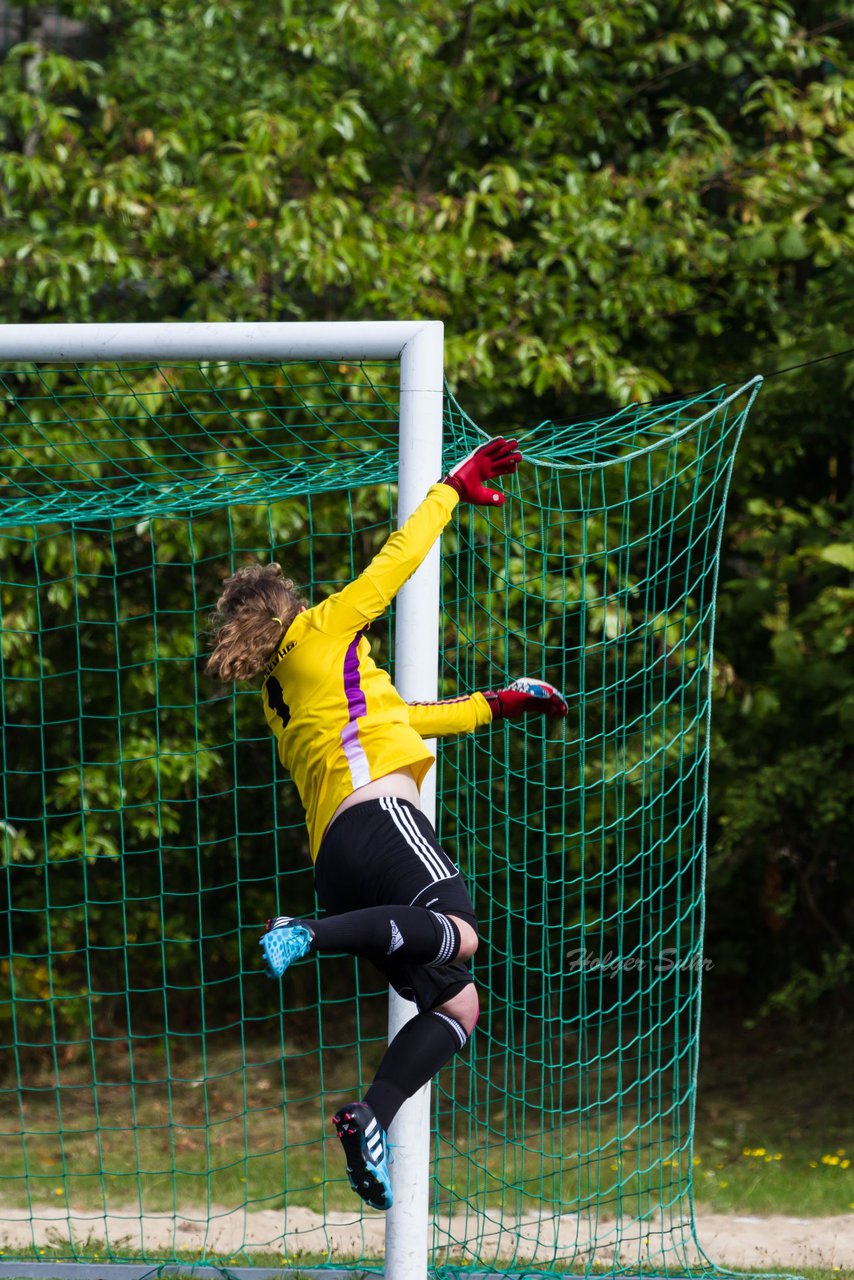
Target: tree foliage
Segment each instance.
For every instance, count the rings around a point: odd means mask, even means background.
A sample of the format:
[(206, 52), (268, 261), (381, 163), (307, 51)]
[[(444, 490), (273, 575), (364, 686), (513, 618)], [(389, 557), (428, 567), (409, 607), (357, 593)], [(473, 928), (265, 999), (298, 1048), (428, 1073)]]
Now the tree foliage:
[[(0, 196), (3, 321), (322, 319), (424, 315), (446, 321), (448, 375), (476, 420), (493, 426), (586, 416), (596, 408), (768, 373), (846, 348), (845, 305), (852, 293), (852, 92), (843, 7), (823, 0), (644, 0), (628, 5), (611, 0), (480, 0), (476, 3), (223, 0), (203, 6), (144, 0), (70, 1), (60, 6), (7, 5), (5, 58), (0, 69)], [(736, 469), (722, 573), (713, 772), (710, 950), (721, 974), (750, 972), (752, 999), (797, 1002), (851, 979), (843, 941), (851, 936), (850, 776), (854, 681), (845, 662), (851, 639), (850, 391), (854, 365), (838, 359), (774, 379), (763, 391)]]

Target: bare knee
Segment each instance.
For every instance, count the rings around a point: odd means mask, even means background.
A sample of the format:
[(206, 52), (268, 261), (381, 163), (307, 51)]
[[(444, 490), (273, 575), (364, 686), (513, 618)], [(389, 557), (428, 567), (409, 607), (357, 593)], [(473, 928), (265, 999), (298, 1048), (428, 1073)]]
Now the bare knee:
[(473, 983), (469, 983), (460, 992), (444, 1003), (436, 1007), (435, 1012), (445, 1013), (454, 1018), (463, 1026), (469, 1035), (473, 1031), (478, 1019), (480, 1006), (477, 991)]
[(478, 936), (475, 928), (468, 922), (449, 913), (448, 918), (453, 920), (459, 931), (460, 937), (460, 948), (455, 958), (461, 960), (467, 960), (475, 954), (478, 946)]

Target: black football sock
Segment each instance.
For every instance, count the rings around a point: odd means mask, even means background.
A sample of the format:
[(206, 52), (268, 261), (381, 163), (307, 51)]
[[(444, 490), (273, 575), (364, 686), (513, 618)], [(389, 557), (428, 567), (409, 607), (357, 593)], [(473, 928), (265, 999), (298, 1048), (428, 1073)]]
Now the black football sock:
[(456, 924), (446, 916), (425, 908), (408, 906), (378, 906), (304, 922), (315, 935), (314, 950), (343, 952), (378, 960), (393, 955), (411, 963), (439, 966), (450, 963), (459, 953), (460, 933)]
[(443, 1065), (465, 1046), (470, 1036), (456, 1018), (437, 1011), (419, 1014), (404, 1025), (389, 1046), (381, 1062), (375, 1079), (368, 1090), (364, 1099), (372, 1108), (381, 1126), (387, 1130), (404, 1101), (435, 1076)]

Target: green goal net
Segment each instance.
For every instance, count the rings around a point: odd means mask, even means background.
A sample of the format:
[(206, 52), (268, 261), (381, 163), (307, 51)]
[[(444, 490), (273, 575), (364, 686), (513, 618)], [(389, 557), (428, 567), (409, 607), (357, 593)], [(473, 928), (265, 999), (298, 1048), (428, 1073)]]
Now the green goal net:
[[(0, 373), (0, 584), (3, 740), (0, 996), (0, 1251), (9, 1259), (170, 1262), (189, 1259), (381, 1270), (384, 1222), (351, 1195), (328, 1116), (360, 1091), (384, 1049), (386, 993), (372, 969), (346, 957), (306, 961), (275, 986), (261, 974), (257, 941), (266, 916), (315, 909), (300, 802), (277, 762), (255, 689), (216, 686), (203, 674), (206, 623), (223, 578), (248, 560), (277, 558), (315, 601), (358, 573), (394, 526), (398, 415), (398, 367), (384, 364), (11, 365)], [(704, 838), (715, 586), (728, 480), (758, 378), (730, 396), (723, 391), (567, 425), (547, 421), (519, 436), (525, 457), (501, 510), (460, 512), (444, 534), (441, 696), (496, 686), (523, 673), (556, 683), (570, 702), (566, 722), (504, 724), (440, 747), (439, 834), (467, 874), (483, 933), (474, 966), (485, 1008), (468, 1052), (442, 1073), (434, 1090), (430, 1195), (431, 1269), (448, 1277), (464, 1270), (665, 1274), (714, 1270), (696, 1243), (692, 1215), (692, 1132), (702, 960)], [(446, 459), (458, 458), (483, 436), (448, 394), (445, 413)], [(376, 659), (392, 667), (393, 614), (371, 630)]]

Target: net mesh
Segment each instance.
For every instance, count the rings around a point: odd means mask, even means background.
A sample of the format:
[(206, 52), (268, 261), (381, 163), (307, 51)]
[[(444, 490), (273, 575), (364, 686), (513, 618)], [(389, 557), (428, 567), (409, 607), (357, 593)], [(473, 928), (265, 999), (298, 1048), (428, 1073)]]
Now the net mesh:
[[(315, 910), (306, 835), (298, 796), (278, 765), (255, 690), (216, 686), (203, 674), (206, 623), (224, 577), (252, 558), (279, 559), (314, 603), (357, 574), (393, 527), (398, 423), (398, 368), (384, 364), (17, 365), (2, 371), (0, 501), (3, 753), (2, 875), (7, 895), (0, 991), (0, 1238), (6, 1258), (173, 1261), (188, 1257), (382, 1269), (382, 1216), (365, 1211), (348, 1188), (327, 1117), (368, 1082), (384, 1047), (386, 994), (373, 970), (347, 957), (304, 962), (273, 988), (258, 966), (259, 921)], [(714, 1270), (695, 1242), (691, 1203), (692, 1131), (702, 959), (703, 855), (715, 582), (728, 479), (757, 380), (729, 397), (721, 391), (568, 426), (547, 421), (520, 436), (525, 457), (501, 510), (460, 511), (444, 535), (441, 695), (493, 687), (526, 673), (562, 687), (571, 709), (565, 723), (507, 723), (440, 746), (440, 835), (467, 875), (483, 934), (474, 965), (485, 1009), (467, 1055), (442, 1072), (434, 1096), (430, 1266), (441, 1276), (474, 1269), (676, 1274)], [(454, 460), (484, 437), (449, 395), (445, 412), (446, 458)], [(393, 614), (371, 630), (374, 656), (391, 668)]]

